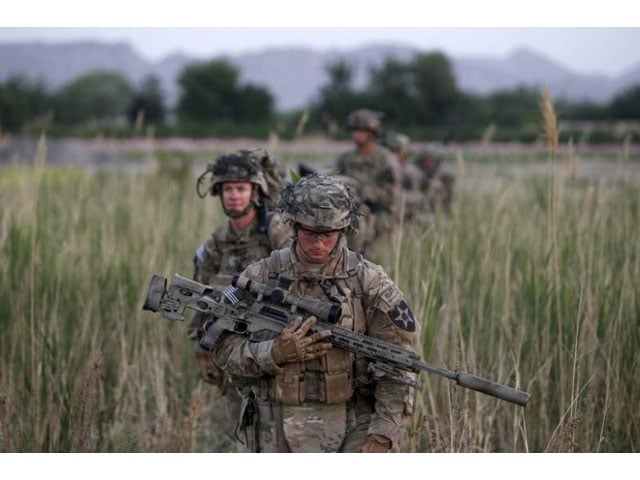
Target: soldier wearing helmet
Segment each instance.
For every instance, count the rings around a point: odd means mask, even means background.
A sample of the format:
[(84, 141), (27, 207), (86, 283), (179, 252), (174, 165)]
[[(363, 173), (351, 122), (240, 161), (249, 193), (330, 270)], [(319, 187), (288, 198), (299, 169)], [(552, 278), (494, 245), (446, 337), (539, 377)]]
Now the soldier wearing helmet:
[(406, 135), (400, 133), (388, 132), (385, 136), (383, 144), (395, 155), (400, 167), (401, 177), (402, 194), (401, 203), (405, 222), (409, 222), (415, 219), (418, 213), (422, 210), (426, 209), (426, 204), (425, 195), (422, 189), (423, 183), (423, 172), (412, 162), (408, 161), (410, 142), (410, 138)]
[(430, 222), (433, 222), (433, 216), (440, 211), (450, 215), (454, 194), (455, 176), (451, 173), (442, 170), (443, 154), (433, 149), (426, 149), (418, 153), (415, 163), (418, 168), (423, 174), (421, 178), (422, 184), (422, 191), (425, 192), (426, 198), (430, 212)]
[(398, 160), (402, 164), (404, 164), (408, 155), (410, 146), (411, 139), (407, 135), (399, 133), (393, 132), (388, 132), (384, 138), (383, 145), (388, 148), (391, 152), (395, 154)]
[[(271, 193), (265, 172), (262, 166), (265, 156), (270, 158), (265, 150), (240, 150), (218, 157), (199, 178), (197, 184), (198, 195), (203, 199), (207, 194), (220, 197), (221, 206), (228, 219), (215, 230), (207, 241), (197, 248), (194, 258), (194, 280), (206, 284), (229, 284), (233, 276), (255, 261), (267, 256), (274, 250), (284, 247), (290, 243), (290, 229), (282, 222), (279, 214), (268, 209), (267, 204)], [(226, 433), (233, 438), (233, 419), (239, 415), (242, 400), (241, 393), (247, 390), (245, 382), (223, 374), (214, 362), (210, 353), (196, 348), (196, 358), (201, 378), (207, 383), (218, 386), (226, 399), (227, 412), (224, 416)], [(203, 333), (202, 327), (207, 319), (205, 315), (199, 314), (194, 316), (189, 329), (191, 338), (198, 340)]]
[[(251, 378), (252, 408), (244, 411), (242, 427), (247, 442), (256, 452), (386, 452), (396, 448), (412, 411), (412, 395), (407, 384), (376, 378), (367, 370), (367, 361), (332, 345), (326, 340), (330, 335), (329, 330), (308, 334), (316, 321), (315, 317), (294, 319), (275, 339), (257, 339), (230, 332), (223, 334), (214, 347), (215, 361), (229, 374)], [(359, 214), (349, 188), (331, 176), (314, 174), (287, 186), (282, 192), (280, 203), (284, 221), (292, 226), (294, 239), (290, 247), (274, 251), (270, 256), (249, 266), (240, 276), (275, 286), (286, 277), (289, 291), (304, 297), (341, 303), (342, 318), (337, 323), (342, 327), (414, 350), (419, 327), (399, 290), (381, 267), (363, 258), (361, 254), (347, 248), (346, 235), (359, 229)], [(253, 409), (255, 416), (248, 415)]]
[(386, 243), (386, 238), (397, 222), (400, 209), (400, 172), (398, 163), (389, 150), (376, 142), (382, 131), (383, 113), (366, 109), (361, 109), (353, 112), (347, 117), (347, 127), (351, 134), (355, 147), (352, 151), (346, 152), (336, 160), (335, 173), (352, 177), (357, 180), (360, 186), (358, 194), (362, 201), (366, 203), (376, 220), (376, 236), (382, 243)]

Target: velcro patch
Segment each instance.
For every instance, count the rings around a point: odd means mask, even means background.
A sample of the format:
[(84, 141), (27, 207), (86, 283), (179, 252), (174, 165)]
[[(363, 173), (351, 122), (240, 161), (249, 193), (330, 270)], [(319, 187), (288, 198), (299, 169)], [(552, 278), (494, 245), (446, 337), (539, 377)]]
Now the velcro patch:
[(399, 300), (403, 297), (399, 290), (392, 285), (388, 285), (386, 289), (382, 292), (381, 297), (384, 302), (387, 306), (386, 308), (382, 308), (383, 311), (387, 310)]
[(396, 305), (393, 309), (389, 311), (389, 316), (393, 323), (400, 328), (407, 331), (412, 332), (416, 331), (416, 323), (412, 313), (409, 307), (403, 299), (399, 304)]

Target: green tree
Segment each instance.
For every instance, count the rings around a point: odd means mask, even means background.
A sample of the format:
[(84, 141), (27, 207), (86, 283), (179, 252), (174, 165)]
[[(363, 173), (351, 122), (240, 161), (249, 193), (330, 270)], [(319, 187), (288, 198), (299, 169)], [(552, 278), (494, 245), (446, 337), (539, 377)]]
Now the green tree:
[(10, 78), (4, 83), (0, 85), (0, 130), (16, 133), (22, 130), (39, 117), (45, 116), (51, 110), (51, 97), (41, 81), (33, 81), (21, 76), (15, 76)]
[(526, 87), (519, 87), (515, 89), (500, 91), (490, 95), (487, 99), (491, 106), (491, 120), (500, 126), (507, 126), (511, 127), (518, 126), (529, 123), (535, 123), (539, 122), (540, 100), (540, 93), (538, 89)]
[(330, 63), (325, 66), (325, 70), (329, 76), (329, 83), (327, 89), (333, 92), (346, 93), (351, 92), (353, 77), (353, 70), (352, 68), (345, 59), (341, 58), (334, 62)]
[(267, 120), (272, 116), (274, 108), (274, 101), (272, 96), (266, 89), (252, 85), (246, 85), (239, 88), (236, 95), (234, 118), (240, 121), (263, 121)]
[(370, 69), (368, 92), (374, 98), (372, 107), (385, 113), (385, 120), (401, 125), (412, 124), (416, 119), (419, 107), (416, 103), (419, 97), (418, 92), (415, 87), (415, 79), (411, 64), (394, 59), (389, 57), (380, 67)]
[(148, 75), (142, 82), (141, 86), (133, 95), (127, 112), (127, 116), (131, 124), (135, 123), (139, 115), (143, 115), (144, 122), (154, 124), (159, 124), (163, 123), (165, 117), (166, 111), (163, 94), (158, 77), (154, 75)]
[(75, 125), (90, 121), (114, 121), (124, 116), (131, 101), (132, 95), (132, 88), (128, 81), (122, 74), (112, 71), (94, 71), (79, 77), (61, 89), (55, 98), (56, 111), (55, 118), (61, 123), (67, 125)]
[(311, 125), (321, 126), (331, 132), (333, 128), (343, 123), (350, 112), (355, 109), (370, 104), (371, 100), (368, 92), (357, 92), (352, 89), (353, 70), (346, 60), (340, 59), (325, 65), (325, 71), (329, 77), (326, 85), (322, 87), (318, 96), (311, 106)]
[[(239, 73), (236, 67), (224, 59), (219, 59), (207, 62), (188, 65), (181, 73), (178, 80), (181, 90), (177, 108), (178, 117), (181, 122), (210, 124), (226, 120), (244, 122), (267, 119), (272, 114), (273, 104), (273, 97), (267, 89), (253, 85), (239, 86)], [(252, 106), (251, 101), (257, 102)]]
[(636, 120), (640, 119), (640, 84), (638, 84), (629, 88), (618, 95), (612, 100), (610, 107), (611, 115), (617, 119), (631, 120), (632, 119)]
[(363, 91), (354, 91), (351, 87), (352, 69), (343, 59), (326, 66), (330, 81), (321, 91), (315, 106), (316, 116), (343, 119), (352, 109), (366, 107), (385, 112), (385, 124), (406, 127), (418, 125), (445, 126), (450, 125), (459, 100), (455, 78), (449, 61), (446, 56), (438, 52), (424, 54), (419, 54), (409, 61), (402, 61), (392, 57), (385, 60), (379, 67), (369, 69), (369, 83)]
[(416, 93), (416, 102), (420, 109), (416, 121), (434, 124), (447, 122), (448, 118), (455, 106), (458, 96), (456, 81), (449, 59), (443, 54), (439, 52), (418, 54), (411, 64), (414, 82), (414, 89)]
[(484, 130), (494, 121), (493, 114), (493, 105), (486, 97), (462, 92), (460, 92), (457, 113), (456, 124), (452, 126), (451, 136), (459, 138), (479, 138)]
[(571, 102), (564, 100), (559, 100), (556, 104), (556, 111), (564, 118), (570, 120), (586, 120), (597, 121), (608, 120), (610, 116), (610, 105), (597, 103), (591, 101)]

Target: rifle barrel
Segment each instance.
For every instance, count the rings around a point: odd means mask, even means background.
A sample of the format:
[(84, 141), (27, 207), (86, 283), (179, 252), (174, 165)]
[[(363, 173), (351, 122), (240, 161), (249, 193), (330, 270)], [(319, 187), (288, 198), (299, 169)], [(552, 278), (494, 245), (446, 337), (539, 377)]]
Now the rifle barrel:
[(436, 374), (455, 381), (460, 386), (484, 393), (521, 406), (526, 407), (527, 403), (530, 398), (530, 394), (512, 388), (471, 374), (462, 372), (454, 372), (447, 369), (431, 365), (424, 362), (419, 362), (418, 365), (421, 370)]

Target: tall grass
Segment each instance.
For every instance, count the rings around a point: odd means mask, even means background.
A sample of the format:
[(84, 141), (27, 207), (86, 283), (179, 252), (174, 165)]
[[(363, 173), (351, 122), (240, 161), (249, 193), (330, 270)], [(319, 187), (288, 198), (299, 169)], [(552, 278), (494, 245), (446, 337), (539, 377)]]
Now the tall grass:
[(496, 178), (490, 188), (477, 188), (487, 174), (485, 166), (465, 165), (465, 175), (459, 178), (459, 193), (450, 227), (412, 233), (405, 240), (397, 280), (423, 322), (423, 347), (426, 362), (462, 369), (530, 392), (532, 397), (526, 410), (449, 384), (438, 377), (429, 378), (420, 398), (415, 424), (416, 448), (437, 451), (626, 452), (639, 450), (640, 422), (632, 412), (634, 400), (640, 392), (636, 379), (640, 371), (637, 346), (640, 342), (640, 246), (638, 177), (612, 182), (605, 179), (589, 184), (571, 179), (569, 171), (547, 176), (533, 176), (529, 173), (507, 179)]
[[(439, 377), (423, 375), (424, 388), (416, 394), (416, 411), (406, 450), (450, 452), (543, 451), (627, 452), (639, 450), (640, 421), (633, 408), (640, 392), (637, 347), (640, 342), (640, 248), (638, 179), (592, 181), (573, 179), (559, 171), (557, 178), (515, 170), (508, 172), (461, 161), (453, 216), (439, 228), (405, 230), (393, 265), (384, 265), (396, 279), (422, 323), (423, 352), (426, 362), (468, 371), (530, 392), (532, 397), (526, 409), (456, 387)], [(0, 452), (139, 452), (219, 451), (228, 448), (229, 441), (217, 433), (221, 417), (217, 392), (199, 383), (184, 325), (170, 323), (140, 309), (151, 272), (191, 274), (193, 250), (222, 218), (215, 201), (198, 199), (194, 189), (195, 172), (179, 177), (163, 171), (106, 171), (93, 173), (75, 168), (51, 168), (41, 161), (35, 167), (8, 167), (0, 173)], [(629, 161), (615, 168), (633, 168)], [(556, 195), (548, 196), (553, 180)]]

